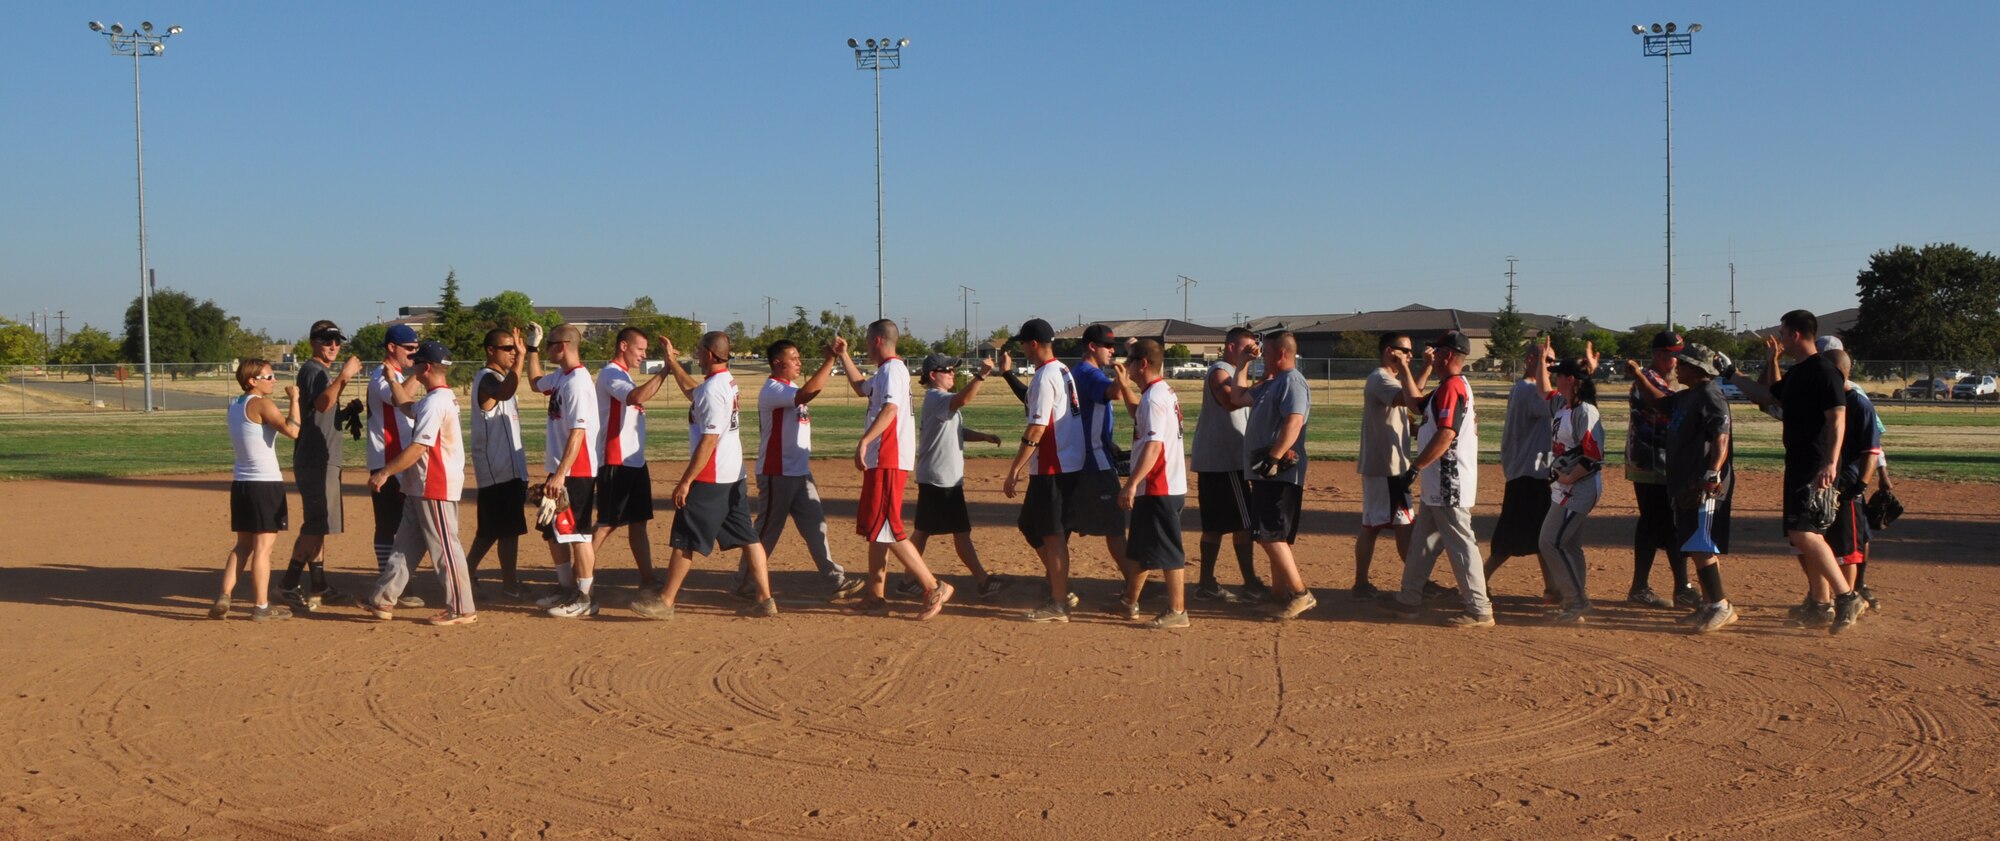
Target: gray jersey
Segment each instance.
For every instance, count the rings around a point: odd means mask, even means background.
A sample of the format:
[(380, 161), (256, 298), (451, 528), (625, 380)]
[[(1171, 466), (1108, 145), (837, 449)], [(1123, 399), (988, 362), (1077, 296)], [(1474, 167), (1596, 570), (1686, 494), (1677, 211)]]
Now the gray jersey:
[(1360, 429), (1360, 446), (1356, 464), (1357, 474), (1372, 477), (1387, 477), (1401, 475), (1408, 470), (1410, 461), (1409, 447), (1411, 436), (1407, 410), (1402, 401), (1406, 392), (1399, 378), (1386, 370), (1378, 368), (1368, 376), (1364, 386), (1364, 401)]
[[(1248, 471), (1254, 451), (1272, 446), (1289, 417), (1295, 414), (1309, 420), (1309, 394), (1307, 382), (1301, 373), (1294, 369), (1279, 373), (1252, 388), (1251, 394), (1254, 400), (1244, 433), (1244, 448), (1235, 468)], [(1305, 431), (1303, 427), (1292, 443), (1291, 451), (1297, 456), (1297, 461), (1292, 467), (1273, 476), (1271, 480), (1303, 485), (1306, 472)]]
[(1535, 383), (1524, 379), (1516, 381), (1509, 394), (1502, 432), (1501, 459), (1505, 479), (1509, 481), (1524, 478), (1546, 479), (1551, 461), (1553, 432), (1550, 394), (1543, 393)]
[(953, 487), (962, 483), (964, 471), (962, 415), (952, 408), (953, 393), (931, 387), (925, 391), (919, 423), (914, 478), (917, 483), (940, 487)]
[[(1244, 431), (1250, 412), (1250, 408), (1228, 409), (1217, 402), (1207, 379), (1203, 382), (1201, 406), (1192, 448), (1191, 468), (1197, 472), (1212, 472), (1235, 471), (1243, 469), (1242, 462)], [(1212, 377), (1214, 371), (1220, 370), (1228, 377), (1234, 378), (1235, 368), (1226, 361), (1213, 362), (1206, 376)]]
[(316, 411), (314, 406), (321, 393), (331, 386), (334, 375), (326, 366), (315, 359), (309, 359), (300, 366), (296, 381), (299, 391), (298, 398), (301, 409), (300, 433), (293, 451), (293, 466), (296, 471), (300, 466), (321, 468), (338, 465), (342, 462), (343, 437), (336, 428), (336, 416), (340, 407), (337, 401), (324, 412)]

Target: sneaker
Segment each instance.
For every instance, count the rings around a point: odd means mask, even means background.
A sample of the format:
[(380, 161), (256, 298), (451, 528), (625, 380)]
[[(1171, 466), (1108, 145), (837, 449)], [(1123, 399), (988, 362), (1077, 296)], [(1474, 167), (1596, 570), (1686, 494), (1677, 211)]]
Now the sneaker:
[(547, 609), (548, 616), (559, 618), (578, 618), (597, 615), (599, 607), (593, 598), (580, 592), (573, 592), (569, 599)]
[(1144, 627), (1151, 629), (1164, 629), (1185, 628), (1190, 626), (1190, 620), (1186, 611), (1170, 611), (1161, 614), (1145, 623)]
[(1372, 600), (1380, 597), (1381, 591), (1371, 583), (1365, 581), (1356, 584), (1350, 591), (1352, 597), (1357, 600)]
[(1026, 613), (1023, 618), (1027, 621), (1033, 623), (1060, 622), (1067, 623), (1070, 618), (1069, 608), (1050, 601)]
[(772, 618), (779, 615), (779, 609), (775, 598), (766, 598), (740, 611), (740, 615), (755, 618)]
[(1670, 608), (1675, 606), (1648, 588), (1629, 592), (1626, 602), (1631, 605), (1654, 608)]
[(231, 608), (232, 601), (230, 597), (225, 596), (217, 598), (208, 611), (208, 615), (210, 619), (223, 620), (227, 618)]
[(458, 614), (447, 611), (438, 614), (427, 620), (429, 625), (438, 626), (450, 626), (472, 624), (478, 621), (478, 614)]
[(1830, 624), (1834, 618), (1834, 605), (1830, 603), (1818, 603), (1808, 600), (1802, 604), (1791, 609), (1788, 615), (1788, 624), (1797, 627), (1817, 627)]
[(1450, 627), (1458, 628), (1491, 627), (1495, 625), (1494, 617), (1490, 614), (1480, 614), (1461, 613), (1452, 616), (1445, 620), (1445, 624)]
[(858, 576), (851, 576), (843, 574), (835, 583), (829, 600), (835, 600), (851, 598), (860, 593), (866, 586), (866, 579)]
[(1426, 581), (1423, 586), (1422, 597), (1428, 600), (1436, 600), (1455, 599), (1459, 598), (1459, 590), (1455, 587), (1444, 587), (1430, 581)]
[[(1555, 612), (1550, 618), (1555, 624), (1580, 624), (1584, 622), (1586, 617), (1592, 609), (1588, 606), (1574, 606)], [(1491, 624), (1490, 616), (1487, 624)]]
[(396, 605), (398, 608), (411, 609), (417, 609), (425, 606), (424, 600), (420, 597), (413, 595), (405, 595), (397, 598)]
[(1693, 586), (1684, 586), (1676, 588), (1673, 599), (1674, 605), (1678, 607), (1695, 608), (1703, 606), (1699, 592)]
[(1195, 599), (1205, 601), (1234, 601), (1233, 595), (1224, 590), (1218, 582), (1212, 581), (1198, 584), (1193, 593)]
[(1698, 626), (1705, 621), (1708, 614), (1713, 608), (1705, 605), (1697, 608), (1690, 612), (1675, 619), (1676, 624)]
[(1297, 594), (1283, 603), (1281, 607), (1272, 614), (1274, 619), (1282, 621), (1294, 619), (1317, 605), (1316, 599), (1309, 591)]
[(1734, 623), (1737, 619), (1737, 613), (1726, 600), (1716, 605), (1708, 606), (1704, 618), (1692, 628), (1696, 634), (1710, 633)]
[(635, 600), (630, 605), (630, 609), (636, 614), (647, 619), (659, 621), (668, 621), (674, 618), (674, 606), (666, 603), (661, 597), (648, 595)]
[(303, 606), (309, 598), (303, 586), (277, 588), (277, 595), (284, 600), (293, 604)]
[(735, 597), (742, 600), (755, 602), (757, 599), (755, 583), (747, 579), (737, 584), (730, 592)]
[(924, 595), (924, 607), (918, 617), (919, 621), (928, 620), (937, 616), (955, 593), (955, 588), (949, 582), (938, 580), (936, 588)]
[(566, 602), (577, 592), (572, 588), (559, 585), (552, 588), (542, 596), (534, 600), (535, 607), (545, 609), (551, 608)]
[(1840, 634), (1855, 624), (1866, 603), (1857, 592), (1850, 592), (1836, 597), (1834, 607), (1834, 613), (1829, 629), (1832, 634)]
[(869, 596), (864, 597), (843, 609), (843, 613), (850, 615), (884, 617), (890, 613), (887, 601)]
[(1256, 603), (1269, 601), (1274, 598), (1272, 592), (1266, 584), (1260, 580), (1253, 580), (1246, 583), (1241, 589), (1241, 598), (1245, 601)]
[(1122, 596), (1114, 596), (1105, 603), (1106, 611), (1127, 621), (1137, 620), (1142, 612), (1139, 604), (1125, 602)]
[(906, 577), (899, 580), (895, 587), (895, 592), (901, 595), (915, 597), (922, 595), (923, 589), (919, 581)]
[(1879, 610), (1879, 600), (1868, 586), (1864, 585), (1856, 588), (1862, 599), (1867, 603), (1867, 607), (1871, 610)]
[(1416, 616), (1420, 611), (1420, 605), (1409, 605), (1401, 602), (1396, 593), (1385, 593), (1378, 601), (1385, 611), (1397, 616), (1406, 618)]
[(373, 618), (379, 621), (390, 621), (394, 619), (393, 607), (387, 607), (363, 603), (358, 606)]
[(1066, 593), (1065, 598), (1065, 610), (1073, 610), (1079, 607), (1080, 603), (1080, 599), (1075, 592), (1071, 591)]
[(313, 591), (312, 598), (316, 599), (319, 605), (338, 604), (347, 603), (352, 597), (343, 591), (329, 585), (329, 586)]
[(997, 574), (990, 574), (985, 581), (977, 587), (977, 596), (981, 599), (990, 598), (1005, 590), (1012, 585), (1013, 580)]
[(251, 612), (251, 621), (256, 622), (265, 622), (289, 619), (293, 615), (291, 610), (283, 605), (268, 605), (254, 608)]
[(504, 586), (499, 590), (502, 597), (518, 603), (527, 603), (535, 600), (531, 588), (518, 582), (511, 586)]

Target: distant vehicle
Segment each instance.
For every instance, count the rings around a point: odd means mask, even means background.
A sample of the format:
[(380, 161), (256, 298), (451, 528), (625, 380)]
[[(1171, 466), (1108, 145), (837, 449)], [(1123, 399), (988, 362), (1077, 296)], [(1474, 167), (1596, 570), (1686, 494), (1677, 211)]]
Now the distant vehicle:
[(1027, 365), (1019, 365), (1014, 370), (1015, 375), (1022, 377), (1027, 377), (1032, 376), (1034, 372), (1034, 367)]
[(1973, 400), (1990, 397), (2000, 394), (2000, 385), (1994, 376), (1989, 375), (1977, 378), (1967, 377), (1952, 388), (1952, 399), (1960, 399)]
[(1919, 379), (1896, 391), (1892, 395), (1894, 399), (1911, 400), (1930, 400), (1947, 399), (1952, 389), (1944, 379)]
[(1609, 382), (1617, 372), (1619, 367), (1615, 359), (1605, 358), (1600, 360), (1598, 367), (1592, 379), (1603, 382)]
[(1747, 397), (1737, 385), (1729, 382), (1721, 382), (1718, 387), (1728, 400), (1737, 402), (1746, 401)]
[(1209, 367), (1201, 363), (1191, 361), (1169, 368), (1169, 378), (1180, 379), (1203, 379)]
[(1961, 368), (1952, 368), (1947, 370), (1940, 375), (1947, 383), (1957, 383), (1966, 379), (1974, 376), (1973, 372), (1969, 370)]

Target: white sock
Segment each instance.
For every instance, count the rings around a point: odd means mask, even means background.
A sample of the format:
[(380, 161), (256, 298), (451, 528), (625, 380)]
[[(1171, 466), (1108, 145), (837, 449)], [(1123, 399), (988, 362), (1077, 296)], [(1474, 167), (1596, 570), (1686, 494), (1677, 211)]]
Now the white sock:
[(265, 610), (269, 607), (268, 603), (261, 603), (254, 606), (260, 610)]
[(571, 562), (558, 562), (555, 568), (559, 584), (564, 587), (575, 587), (577, 583)]
[(591, 592), (594, 577), (580, 577), (575, 579), (575, 581), (577, 587), (584, 596), (589, 596)]

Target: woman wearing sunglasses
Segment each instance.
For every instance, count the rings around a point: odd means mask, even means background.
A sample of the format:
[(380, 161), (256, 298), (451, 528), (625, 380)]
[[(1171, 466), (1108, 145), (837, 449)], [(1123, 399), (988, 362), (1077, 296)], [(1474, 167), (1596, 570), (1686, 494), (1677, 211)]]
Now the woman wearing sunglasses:
[(284, 483), (275, 448), (275, 437), (281, 433), (294, 441), (300, 437), (298, 391), (296, 385), (287, 385), (288, 411), (282, 414), (271, 397), (276, 385), (271, 363), (262, 359), (246, 359), (238, 365), (235, 376), (244, 394), (229, 403), (227, 421), (235, 458), (230, 497), (231, 528), (236, 534), (236, 543), (224, 560), (221, 592), (208, 614), (213, 619), (227, 619), (239, 567), (249, 568), (255, 597), (251, 620), (259, 622), (290, 618), (290, 608), (269, 604), (270, 556), (277, 533), (288, 529)]

